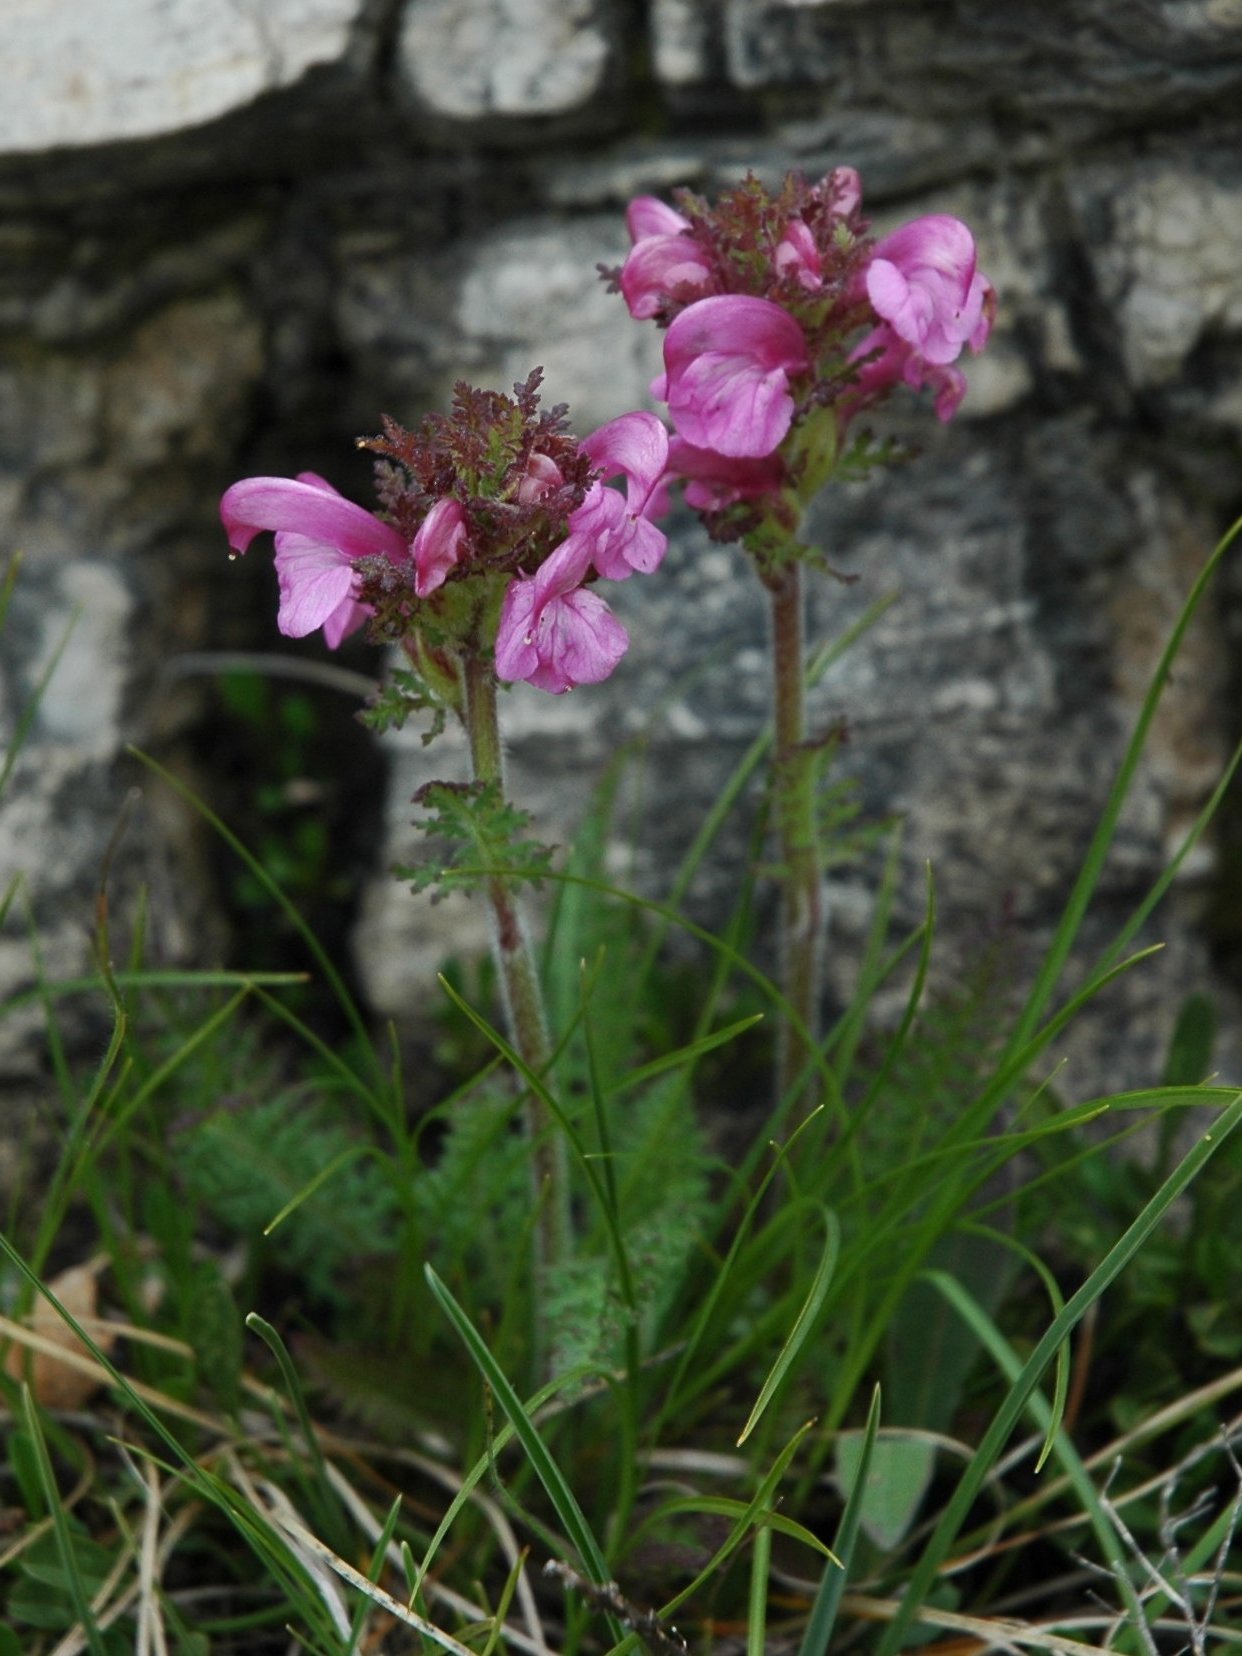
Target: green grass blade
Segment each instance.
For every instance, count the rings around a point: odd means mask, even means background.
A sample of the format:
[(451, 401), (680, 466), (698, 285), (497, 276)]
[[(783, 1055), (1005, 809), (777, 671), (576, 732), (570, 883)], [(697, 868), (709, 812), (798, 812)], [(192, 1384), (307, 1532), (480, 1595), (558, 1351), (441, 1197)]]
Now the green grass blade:
[(340, 1499), (332, 1485), (296, 1369), (281, 1336), (275, 1328), (257, 1313), (251, 1312), (245, 1317), (245, 1325), (266, 1343), (276, 1360), (288, 1395), (295, 1412), (306, 1449), (314, 1470), (325, 1510), (335, 1516), (341, 1513)]
[(762, 1480), (751, 1500), (741, 1507), (731, 1532), (691, 1582), (660, 1608), (659, 1614), (661, 1621), (670, 1616), (683, 1604), (695, 1596), (738, 1548), (751, 1530), (772, 1521), (777, 1486), (805, 1437), (816, 1422), (808, 1421), (792, 1437)]
[(269, 1236), (307, 1200), (314, 1195), (339, 1171), (358, 1160), (367, 1157), (373, 1157), (383, 1163), (387, 1160), (374, 1146), (354, 1145), (346, 1148), (335, 1156), (282, 1207), (263, 1229), (262, 1235)]
[[(517, 1394), (466, 1313), (429, 1264), (424, 1271), (430, 1289), (457, 1332), (512, 1427), (551, 1503), (588, 1579), (598, 1586), (608, 1585), (609, 1575), (602, 1551), (577, 1500)], [(613, 1638), (621, 1638), (621, 1628), (613, 1622)]]
[(730, 1042), (764, 1021), (765, 1013), (756, 1013), (741, 1018), (719, 1030), (710, 1033), (629, 1072), (616, 1082), (604, 1089), (606, 1096), (611, 1097), (652, 1080), (675, 1068), (694, 1064), (704, 1054)]
[(64, 1571), (75, 1616), (83, 1632), (92, 1656), (107, 1656), (106, 1648), (92, 1611), (73, 1545), (73, 1538), (56, 1481), (38, 1413), (29, 1386), (23, 1383), (21, 1393), (23, 1423), (34, 1450), (37, 1470), (44, 1501), (51, 1518), (61, 1565)]
[(1013, 1049), (1026, 1043), (1057, 986), (1091, 900), (1097, 886), (1151, 726), (1185, 634), (1218, 567), (1242, 527), (1240, 518), (1219, 542), (1192, 587), (1158, 663), (1094, 835), (1041, 968), (1015, 1028), (1010, 1044)]
[[(619, 902), (662, 919), (704, 945), (724, 964), (755, 985), (777, 1014), (787, 1021), (792, 1031), (814, 1050), (809, 1033), (772, 979), (729, 942), (666, 905), (604, 882), (556, 870), (550, 870), (540, 876), (547, 881), (579, 885), (609, 895)], [(838, 1080), (834, 1069), (815, 1054), (812, 1060), (813, 1072), (838, 1114), (844, 1113)], [(461, 867), (456, 871), (461, 877), (486, 878), (524, 877), (529, 872), (509, 865), (488, 864)], [(773, 1118), (764, 1131), (768, 1136), (777, 1129)]]
[[(1038, 1275), (1047, 1293), (1054, 1317), (1064, 1309), (1064, 1297), (1053, 1274), (1039, 1256), (1016, 1238), (982, 1224), (970, 1223), (961, 1227), (965, 1233), (981, 1236), (1016, 1255)], [(1070, 1377), (1069, 1345), (1067, 1340), (1058, 1350), (1055, 1360), (1053, 1395), (1046, 1425), (1044, 1441), (1034, 1467), (1036, 1476), (1041, 1472), (1051, 1452), (1063, 1418)], [(924, 1275), (951, 1303), (987, 1350), (991, 1349), (949, 1288), (962, 1291), (973, 1309), (979, 1306), (966, 1286), (950, 1273), (933, 1270)]]
[(1105, 952), (1099, 964), (1100, 969), (1105, 969), (1127, 949), (1177, 877), (1181, 867), (1214, 818), (1242, 760), (1242, 741), (1235, 748), (1219, 781), (1175, 853), (1150, 890)]
[[(429, 1541), (420, 1565), (413, 1571), (414, 1590), (420, 1590), (422, 1583), (459, 1514), (473, 1497), (473, 1492), (493, 1468), (495, 1458), (516, 1436), (514, 1425), (507, 1423), (499, 1428), (485, 1450), (461, 1479), (454, 1496)], [(539, 1389), (524, 1406), (525, 1414), (533, 1419), (540, 1409), (568, 1387), (575, 1386), (588, 1377), (589, 1371), (581, 1366), (559, 1375)]]
[(748, 1601), (747, 1636), (746, 1648), (747, 1656), (764, 1656), (766, 1645), (766, 1614), (769, 1590), (772, 1546), (772, 1530), (761, 1525), (754, 1538)]
[[(117, 990), (239, 988), (296, 986), (310, 981), (306, 972), (269, 972), (166, 970), (122, 971), (114, 973), (112, 980)], [(0, 1002), (0, 1016), (33, 1003), (107, 990), (107, 985), (100, 975), (61, 979), (49, 979), (32, 988), (19, 991)]]
[(971, 1506), (1048, 1365), (1079, 1320), (1134, 1257), (1180, 1195), (1242, 1119), (1242, 1096), (1240, 1092), (1159, 1188), (1094, 1271), (1056, 1317), (1021, 1370), (960, 1481), (922, 1555), (895, 1616), (880, 1641), (876, 1656), (897, 1656)]
[(624, 1240), (603, 1179), (595, 1161), (588, 1153), (579, 1134), (558, 1100), (548, 1088), (543, 1077), (534, 1071), (511, 1043), (440, 974), (439, 981), (449, 998), (488, 1040), (538, 1096), (564, 1133), (591, 1187), (593, 1197), (603, 1218), (621, 1281), (629, 1281), (629, 1262)]
[[(1101, 1549), (1103, 1562), (1115, 1578), (1127, 1602), (1127, 1609), (1137, 1629), (1146, 1626), (1143, 1608), (1124, 1567), (1125, 1549), (1082, 1461), (1067, 1436), (1060, 1429), (1058, 1408), (1050, 1405), (1037, 1388), (1030, 1392), (1025, 1404), (1046, 1438), (1035, 1469), (1038, 1473), (1050, 1449), (1058, 1458), (1089, 1518)], [(943, 1273), (933, 1272), (927, 1276), (962, 1317), (1012, 1385), (1018, 1381), (1023, 1364), (988, 1315), (960, 1283)]]
[(848, 1575), (860, 1528), (870, 1465), (880, 1423), (881, 1393), (878, 1384), (873, 1390), (856, 1477), (843, 1511), (833, 1543), (833, 1550), (840, 1562), (839, 1566), (829, 1562), (825, 1568), (800, 1646), (799, 1656), (826, 1656)]
[(746, 1441), (766, 1410), (773, 1397), (818, 1323), (818, 1316), (827, 1294), (840, 1252), (841, 1235), (839, 1221), (831, 1210), (823, 1207), (822, 1212), (825, 1228), (825, 1242), (817, 1268), (805, 1301), (792, 1328), (762, 1386), (756, 1401), (737, 1441), (739, 1447)]
[[(673, 1498), (664, 1503), (645, 1520), (643, 1528), (655, 1527), (670, 1517), (686, 1514), (724, 1517), (734, 1521), (754, 1517), (753, 1503), (725, 1496), (697, 1495)], [(807, 1527), (773, 1509), (762, 1513), (761, 1522), (763, 1526), (809, 1549), (835, 1566), (837, 1561), (835, 1553)], [(633, 1545), (634, 1535), (627, 1540)]]

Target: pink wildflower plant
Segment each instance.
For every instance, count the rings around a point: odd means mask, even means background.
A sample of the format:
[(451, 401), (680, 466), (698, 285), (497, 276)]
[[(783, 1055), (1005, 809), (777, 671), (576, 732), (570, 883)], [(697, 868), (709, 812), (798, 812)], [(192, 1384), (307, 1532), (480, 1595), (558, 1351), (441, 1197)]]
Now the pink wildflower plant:
[[(495, 655), (496, 675), (557, 693), (607, 677), (626, 650), (628, 635), (591, 584), (657, 568), (667, 543), (652, 519), (665, 504), (668, 433), (653, 413), (624, 414), (580, 441), (567, 430), (564, 408), (539, 411), (538, 369), (508, 397), (458, 384), (451, 414), (428, 416), (413, 433), (386, 418), (383, 433), (360, 444), (377, 455), (376, 477), (381, 516), (347, 501), (321, 477), (250, 478), (233, 485), (221, 500), (221, 514), (234, 552), (244, 552), (260, 530), (275, 531), (281, 631), (301, 637), (321, 626), (330, 648), (367, 621), (372, 639), (400, 643), (413, 658)], [(623, 479), (625, 494), (608, 484)]]
[(676, 208), (640, 196), (626, 214), (633, 247), (621, 268), (605, 272), (636, 318), (653, 320), (664, 330), (664, 373), (652, 384), (653, 395), (667, 402), (675, 436), (667, 481), (685, 480), (687, 502), (702, 512), (712, 536), (726, 540), (748, 535), (766, 516), (785, 522), (800, 512), (848, 451), (855, 475), (875, 453), (865, 435), (853, 439), (850, 424), (899, 385), (931, 391), (939, 419), (951, 419), (965, 394), (966, 380), (956, 363), (965, 347), (977, 353), (987, 342), (997, 302), (993, 287), (978, 269), (974, 237), (963, 222), (944, 213), (917, 219), (875, 242), (861, 213), (861, 182), (855, 169), (842, 167), (813, 185), (792, 174), (774, 191), (751, 175), (712, 205), (686, 190), (676, 192)]

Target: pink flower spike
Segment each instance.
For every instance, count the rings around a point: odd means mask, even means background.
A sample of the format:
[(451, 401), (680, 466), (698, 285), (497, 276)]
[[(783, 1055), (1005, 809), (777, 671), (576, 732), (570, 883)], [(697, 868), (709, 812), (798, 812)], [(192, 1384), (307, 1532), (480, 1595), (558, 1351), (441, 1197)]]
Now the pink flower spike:
[(813, 291), (822, 287), (822, 259), (810, 229), (802, 219), (793, 219), (786, 229), (785, 236), (775, 249), (773, 263), (779, 274), (794, 274), (804, 287)]
[(454, 498), (443, 498), (434, 503), (415, 536), (411, 549), (415, 565), (415, 590), (418, 597), (426, 597), (442, 585), (451, 569), (465, 556), (468, 533), (464, 507)]
[(515, 578), (505, 593), (496, 642), (495, 659), (497, 676), (504, 681), (524, 681), (556, 695), (581, 684), (599, 682), (609, 676), (628, 647), (628, 634), (602, 599), (579, 584), (590, 562), (590, 546), (582, 537), (570, 536), (532, 578)]
[(598, 482), (591, 486), (583, 503), (569, 518), (571, 536), (586, 536), (592, 543), (592, 559), (597, 572), (611, 579), (624, 579), (634, 572), (650, 573), (660, 564), (667, 548), (666, 536), (649, 521), (666, 502), (658, 487), (667, 465), (669, 443), (667, 431), (657, 416), (647, 412), (632, 412), (611, 420), (581, 441), (582, 450), (607, 479), (622, 475), (626, 477), (626, 497)]
[(667, 329), (664, 347), (666, 374), (652, 389), (667, 396), (670, 414), (680, 435), (694, 446), (734, 457), (761, 457), (775, 451), (787, 433), (795, 410), (788, 377), (809, 367), (808, 349), (801, 328), (789, 313), (771, 301), (752, 296), (726, 295), (702, 299), (681, 312)]
[(990, 318), (984, 311), (992, 285), (977, 271), (975, 241), (966, 225), (950, 215), (931, 215), (911, 222), (880, 241), (866, 273), (867, 294), (878, 315), (930, 363), (952, 363), (968, 341), (978, 350), (986, 341)]
[(277, 625), (286, 636), (302, 638), (321, 626), (331, 649), (366, 620), (371, 610), (356, 602), (353, 558), (382, 555), (399, 562), (407, 556), (405, 542), (397, 531), (344, 498), (323, 478), (307, 471), (295, 480), (265, 477), (241, 480), (224, 493), (220, 509), (230, 543), (238, 553), (245, 551), (257, 532), (275, 530), (276, 566), (280, 595)]

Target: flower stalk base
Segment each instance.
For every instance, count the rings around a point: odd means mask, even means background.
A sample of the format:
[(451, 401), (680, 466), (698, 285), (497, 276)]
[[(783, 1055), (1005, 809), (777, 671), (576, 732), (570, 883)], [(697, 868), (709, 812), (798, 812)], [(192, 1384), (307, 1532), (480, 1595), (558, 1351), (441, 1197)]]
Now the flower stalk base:
[[(512, 882), (501, 874), (487, 878), (486, 889), (493, 920), (492, 938), (510, 1038), (525, 1064), (537, 1075), (545, 1077), (552, 1052), (541, 988), (522, 904)], [(567, 1158), (564, 1139), (541, 1098), (528, 1088), (525, 1106), (525, 1122), (530, 1146), (537, 1219), (535, 1231), (537, 1296), (545, 1277), (565, 1261), (570, 1253), (570, 1231)], [(478, 656), (464, 658), (464, 712), (474, 781), (493, 783), (503, 792), (503, 755), (498, 718), (496, 678), (490, 661)]]
[(778, 1039), (777, 1090), (780, 1099), (791, 1093), (818, 1044), (824, 924), (821, 857), (815, 807), (818, 754), (806, 738), (803, 566), (793, 561), (764, 578), (771, 599), (774, 743), (773, 766), (773, 816), (778, 848), (781, 886), (780, 929), (782, 989), (789, 1011), (782, 1021)]

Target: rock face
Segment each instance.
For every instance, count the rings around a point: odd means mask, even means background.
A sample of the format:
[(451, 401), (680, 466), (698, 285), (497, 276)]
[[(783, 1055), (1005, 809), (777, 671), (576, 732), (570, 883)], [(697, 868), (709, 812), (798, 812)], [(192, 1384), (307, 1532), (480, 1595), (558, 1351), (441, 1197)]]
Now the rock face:
[(313, 68), (340, 60), (364, 8), (354, 0), (269, 0), (245, 7), (230, 0), (197, 0), (193, 6), (168, 5), (165, 0), (119, 0), (103, 13), (63, 0), (6, 0), (0, 14), (5, 36), (4, 96), (0, 99), (0, 154), (34, 156), (63, 147), (77, 149), (177, 133), (240, 110), (264, 94), (297, 84)]
[[(593, 276), (624, 253), (623, 206), (633, 193), (857, 165), (878, 231), (923, 212), (953, 211), (971, 223), (1002, 301), (997, 329), (951, 428), (909, 404), (895, 419), (920, 452), (908, 465), (825, 498), (816, 523), (831, 562), (852, 581), (818, 584), (813, 624), (830, 636), (891, 591), (901, 596), (816, 691), (819, 716), (848, 723), (844, 762), (870, 815), (905, 818), (903, 918), (918, 915), (924, 858), (937, 869), (943, 973), (966, 970), (982, 937), (1011, 930), (1023, 970), (1049, 929), (1082, 856), (1155, 660), (1195, 572), (1242, 500), (1242, 6), (1116, 0), (929, 6), (892, 0), (414, 0), (267, 0), (261, 5), (115, 0), (103, 31), (65, 0), (0, 0), (0, 550), (23, 553), (0, 656), (0, 729), (25, 741), (0, 798), (0, 900), (20, 880), (0, 934), (0, 1000), (34, 983), (28, 913), (52, 978), (88, 962), (97, 884), (106, 870), (120, 929), (135, 885), (150, 887), (149, 955), (204, 965), (228, 953), (237, 883), (168, 794), (134, 767), (126, 742), (155, 750), (226, 814), (269, 800), (248, 826), (288, 849), (314, 812), (332, 824), (323, 865), (308, 850), (290, 877), (333, 898), (374, 1013), (403, 1019), (428, 999), (430, 970), (482, 922), (405, 896), (383, 871), (409, 851), (410, 793), (453, 761), (452, 744), (425, 754), (413, 731), (386, 746), (387, 786), (351, 721), (350, 674), (378, 672), (373, 653), (351, 645), (325, 679), (326, 651), (278, 639), (268, 551), (229, 567), (214, 507), (237, 476), (314, 469), (363, 500), (369, 483), (353, 437), (444, 404), (456, 377), (504, 387), (539, 363), (581, 432), (646, 399), (660, 344)], [(521, 688), (505, 700), (514, 786), (552, 838), (565, 839), (609, 757), (641, 739), (644, 806), (628, 866), (656, 893), (765, 713), (764, 604), (742, 558), (679, 515), (665, 571), (618, 590), (632, 651), (608, 684), (561, 700)], [(1086, 939), (1106, 945), (1203, 805), (1237, 734), (1232, 667), (1239, 582), (1226, 572), (1176, 668)], [(1181, 996), (1206, 987), (1238, 1047), (1231, 965), (1242, 930), (1235, 831), (1227, 821), (1177, 881), (1160, 925), (1170, 949), (1123, 984), (1085, 1027), (1070, 1094), (1150, 1080)], [(265, 676), (265, 709), (239, 736), (202, 653), (260, 651), (314, 677), (315, 732), (296, 737), (282, 678)], [(833, 872), (832, 997), (847, 995), (876, 880), (866, 863)], [(0, 1067), (11, 1086), (34, 1085), (42, 1042), (33, 1010), (0, 1020)], [(741, 820), (695, 888), (699, 914), (718, 914), (744, 867)]]

